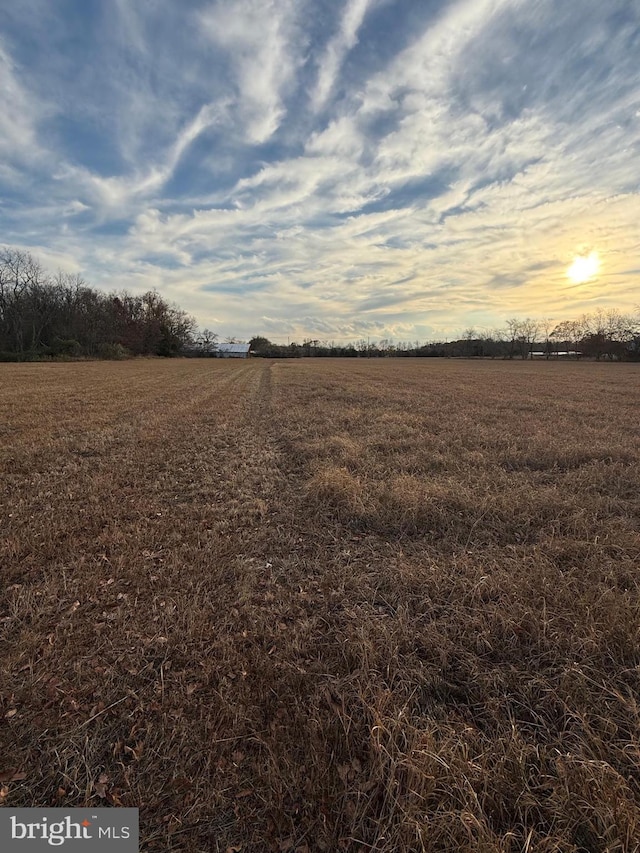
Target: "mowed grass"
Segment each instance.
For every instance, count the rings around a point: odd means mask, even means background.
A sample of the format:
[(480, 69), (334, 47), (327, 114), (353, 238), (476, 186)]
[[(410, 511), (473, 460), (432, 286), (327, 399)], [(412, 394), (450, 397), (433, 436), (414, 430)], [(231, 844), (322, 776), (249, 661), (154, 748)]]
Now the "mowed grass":
[(636, 365), (385, 360), (332, 361), (310, 360), (285, 362), (160, 361), (0, 366), (1, 573), (0, 802), (6, 806), (139, 806), (142, 851), (631, 851), (640, 849), (640, 406), (640, 378)]

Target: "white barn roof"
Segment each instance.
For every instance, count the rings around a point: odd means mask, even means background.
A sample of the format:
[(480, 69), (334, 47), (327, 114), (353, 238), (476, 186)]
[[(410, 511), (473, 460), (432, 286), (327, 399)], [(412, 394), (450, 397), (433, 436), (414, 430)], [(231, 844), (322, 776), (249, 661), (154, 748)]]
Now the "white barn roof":
[(217, 346), (217, 350), (221, 353), (248, 354), (250, 349), (250, 344), (240, 343), (219, 343)]

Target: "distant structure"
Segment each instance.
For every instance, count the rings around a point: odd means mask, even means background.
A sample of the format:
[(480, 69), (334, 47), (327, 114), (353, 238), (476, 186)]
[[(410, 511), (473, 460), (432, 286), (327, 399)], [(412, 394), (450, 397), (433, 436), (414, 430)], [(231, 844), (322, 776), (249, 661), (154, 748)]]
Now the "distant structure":
[(218, 343), (216, 347), (216, 355), (220, 358), (248, 358), (250, 353), (250, 344), (236, 343)]
[(582, 352), (570, 350), (572, 351), (533, 351), (529, 354), (531, 359), (540, 358), (538, 359), (546, 358), (544, 359), (555, 358), (580, 358)]

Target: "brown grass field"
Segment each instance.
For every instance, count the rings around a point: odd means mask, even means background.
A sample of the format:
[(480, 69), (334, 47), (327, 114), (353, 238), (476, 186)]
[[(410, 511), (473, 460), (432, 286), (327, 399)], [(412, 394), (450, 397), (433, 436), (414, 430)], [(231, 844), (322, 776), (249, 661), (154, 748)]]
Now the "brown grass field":
[(345, 851), (387, 853), (398, 851), (632, 851), (640, 849), (640, 377), (637, 365), (389, 360), (328, 361), (310, 359), (296, 362), (157, 360), (105, 363), (0, 365), (0, 639), (0, 803), (6, 806), (139, 806), (143, 851)]

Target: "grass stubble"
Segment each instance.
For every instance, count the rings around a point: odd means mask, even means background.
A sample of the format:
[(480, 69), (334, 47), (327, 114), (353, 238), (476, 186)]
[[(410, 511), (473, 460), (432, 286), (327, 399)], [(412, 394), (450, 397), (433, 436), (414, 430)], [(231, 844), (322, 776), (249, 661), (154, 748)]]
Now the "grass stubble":
[(142, 851), (234, 851), (631, 851), (640, 849), (640, 597), (640, 443), (638, 374), (633, 365), (483, 363), (399, 360), (345, 362), (308, 359), (301, 362), (140, 361), (116, 364), (3, 365), (0, 374), (1, 545), (0, 804), (7, 806), (139, 806)]

